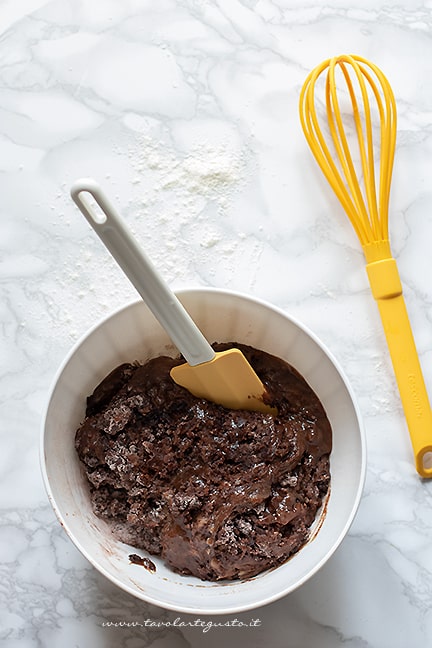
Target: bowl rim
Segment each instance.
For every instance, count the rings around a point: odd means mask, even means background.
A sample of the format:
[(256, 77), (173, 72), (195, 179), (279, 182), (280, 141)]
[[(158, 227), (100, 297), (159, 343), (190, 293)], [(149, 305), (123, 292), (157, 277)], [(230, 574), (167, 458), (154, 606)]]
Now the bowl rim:
[(68, 351), (56, 370), (49, 386), (41, 419), (39, 449), (39, 463), (45, 489), (49, 501), (59, 522), (69, 539), (92, 566), (112, 583), (136, 598), (165, 609), (188, 614), (197, 613), (211, 615), (234, 614), (265, 606), (282, 598), (298, 588), (315, 575), (335, 552), (347, 534), (356, 516), (363, 492), (366, 478), (367, 456), (366, 438), (363, 420), (357, 398), (345, 373), (339, 362), (330, 350), (310, 328), (283, 309), (265, 300), (237, 290), (203, 286), (174, 289), (174, 293), (181, 299), (183, 295), (205, 293), (228, 295), (245, 300), (271, 310), (287, 319), (315, 342), (337, 371), (347, 391), (354, 410), (358, 426), (361, 452), (358, 484), (349, 515), (337, 538), (333, 542), (326, 553), (322, 557), (303, 577), (290, 586), (278, 589), (275, 593), (259, 599), (255, 603), (221, 606), (216, 610), (204, 606), (199, 608), (188, 605), (165, 603), (158, 598), (146, 593), (141, 594), (127, 584), (120, 581), (96, 560), (69, 529), (67, 520), (57, 505), (47, 472), (45, 453), (45, 433), (50, 406), (59, 380), (64, 370), (81, 345), (100, 327), (113, 317), (118, 316), (127, 309), (135, 307), (140, 303), (144, 303), (142, 299), (131, 299), (100, 318), (80, 335)]

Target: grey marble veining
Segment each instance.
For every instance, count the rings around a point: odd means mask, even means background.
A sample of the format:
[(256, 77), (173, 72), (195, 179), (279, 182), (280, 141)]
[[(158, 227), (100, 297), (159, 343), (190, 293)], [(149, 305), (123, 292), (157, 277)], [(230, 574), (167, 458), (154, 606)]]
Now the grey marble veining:
[[(302, 134), (298, 117), (298, 94), (308, 71), (322, 60), (338, 53), (358, 53), (376, 62), (391, 80), (398, 106), (398, 138), (391, 198), (390, 233), (427, 385), (432, 394), (432, 299), (430, 242), (432, 238), (432, 95), (430, 64), (432, 57), (432, 4), (426, 1), (336, 0), (332, 2), (284, 0), (126, 0), (31, 0), (21, 3), (5, 0), (0, 6), (0, 426), (0, 642), (9, 648), (107, 648), (229, 646), (312, 648), (416, 648), (432, 641), (432, 482), (421, 481), (414, 470), (410, 443), (376, 305), (370, 295), (361, 250), (350, 223), (317, 169)], [(159, 269), (173, 287), (207, 285), (237, 289), (275, 303), (305, 323), (327, 344), (348, 375), (359, 401), (367, 432), (368, 464), (366, 486), (357, 517), (344, 543), (319, 573), (295, 593), (265, 608), (236, 616), (245, 622), (260, 617), (259, 628), (175, 627), (176, 614), (148, 606), (115, 588), (92, 568), (68, 539), (47, 502), (39, 468), (39, 427), (48, 392), (58, 366), (70, 347), (94, 322), (136, 295), (69, 199), (69, 186), (78, 176), (94, 176), (110, 194)], [(144, 619), (172, 624), (147, 627)]]

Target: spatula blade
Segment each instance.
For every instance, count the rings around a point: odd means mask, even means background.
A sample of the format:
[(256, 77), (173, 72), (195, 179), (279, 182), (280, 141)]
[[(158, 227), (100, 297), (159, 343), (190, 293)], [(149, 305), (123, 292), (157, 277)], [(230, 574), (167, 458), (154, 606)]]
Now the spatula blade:
[(242, 409), (262, 412), (273, 415), (277, 415), (277, 409), (266, 403), (266, 390), (262, 382), (240, 350), (235, 348), (220, 352), (216, 352), (215, 356), (211, 361), (193, 366), (186, 363), (173, 367), (170, 373), (173, 380), (179, 385), (184, 387), (195, 396), (209, 400), (230, 409)]

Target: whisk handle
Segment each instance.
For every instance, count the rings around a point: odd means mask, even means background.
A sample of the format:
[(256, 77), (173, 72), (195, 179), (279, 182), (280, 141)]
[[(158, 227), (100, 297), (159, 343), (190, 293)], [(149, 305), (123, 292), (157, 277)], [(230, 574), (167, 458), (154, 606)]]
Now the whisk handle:
[(392, 257), (370, 263), (366, 266), (372, 291), (378, 305), (389, 349), (412, 444), (417, 472), (424, 478), (432, 478), (432, 419), (432, 413), (415, 343), (406, 307), (396, 262)]

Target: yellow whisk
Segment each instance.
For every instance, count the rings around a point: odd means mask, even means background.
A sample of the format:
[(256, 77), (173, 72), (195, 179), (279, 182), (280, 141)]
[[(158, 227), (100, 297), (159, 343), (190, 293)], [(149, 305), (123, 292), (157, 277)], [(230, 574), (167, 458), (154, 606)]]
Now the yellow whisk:
[[(396, 263), (391, 253), (388, 230), (388, 207), (396, 138), (396, 105), (392, 88), (381, 70), (374, 64), (359, 56), (341, 55), (324, 61), (309, 74), (302, 88), (300, 99), (300, 117), (303, 130), (315, 158), (346, 212), (360, 241), (365, 255), (367, 272), (373, 295), (378, 305), (409, 430), (414, 453), (416, 469), (422, 477), (432, 478), (432, 414), (421, 368), (403, 296), (401, 283)], [(316, 83), (325, 71), (325, 102), (327, 117), (326, 135), (321, 127), (317, 112)], [(348, 108), (343, 107), (347, 98)]]

